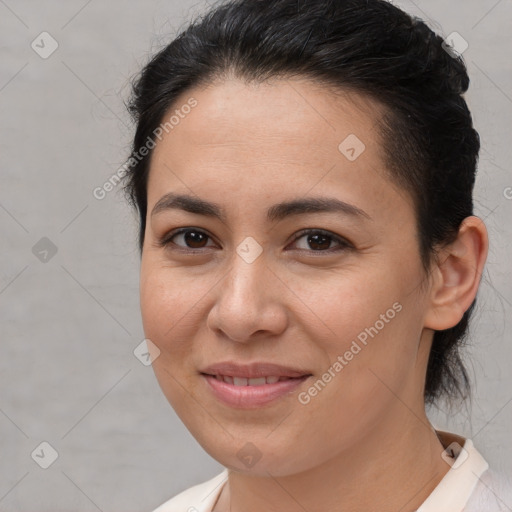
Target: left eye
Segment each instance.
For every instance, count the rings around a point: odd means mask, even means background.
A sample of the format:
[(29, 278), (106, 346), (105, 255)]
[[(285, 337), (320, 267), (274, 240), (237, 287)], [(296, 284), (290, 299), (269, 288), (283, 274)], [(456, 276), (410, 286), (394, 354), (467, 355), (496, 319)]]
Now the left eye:
[[(300, 232), (294, 239), (294, 243), (304, 238), (306, 243), (303, 245), (309, 246), (313, 252), (327, 252), (330, 248), (330, 246), (333, 241), (337, 243), (339, 247), (335, 250), (344, 250), (352, 246), (344, 239), (335, 235), (325, 231), (316, 229), (311, 229)], [(308, 250), (308, 247), (299, 247), (299, 250)]]

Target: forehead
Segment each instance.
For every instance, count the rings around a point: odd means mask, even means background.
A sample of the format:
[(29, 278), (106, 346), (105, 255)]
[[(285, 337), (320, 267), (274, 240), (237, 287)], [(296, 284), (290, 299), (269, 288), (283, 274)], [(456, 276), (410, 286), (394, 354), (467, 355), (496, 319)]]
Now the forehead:
[[(204, 197), (210, 195), (216, 200), (243, 196), (252, 204), (261, 204), (271, 197), (305, 195), (309, 191), (339, 193), (346, 199), (364, 198), (369, 205), (384, 207), (396, 204), (397, 191), (384, 172), (383, 148), (376, 125), (380, 110), (374, 101), (356, 94), (341, 91), (337, 94), (313, 82), (304, 80), (277, 80), (267, 83), (244, 83), (238, 79), (212, 83), (208, 87), (192, 89), (181, 95), (162, 121), (173, 115), (180, 120), (157, 144), (152, 157), (148, 188), (148, 210), (165, 194), (178, 189)], [(180, 109), (192, 100), (197, 104), (193, 109)]]
[(373, 128), (380, 108), (374, 100), (346, 91), (335, 92), (309, 80), (283, 80), (261, 83), (246, 83), (239, 80), (216, 81), (206, 87), (193, 89), (181, 95), (167, 114), (179, 111), (193, 97), (198, 105), (171, 130), (175, 144), (189, 142), (199, 146), (218, 145), (216, 152), (229, 145), (235, 150), (242, 146), (244, 150), (260, 152), (273, 149), (284, 151), (290, 146), (300, 146), (305, 150), (311, 147), (310, 156), (314, 157), (319, 153), (324, 157), (326, 152), (338, 157), (338, 144), (349, 134), (357, 135), (361, 138), (378, 138), (378, 134)]

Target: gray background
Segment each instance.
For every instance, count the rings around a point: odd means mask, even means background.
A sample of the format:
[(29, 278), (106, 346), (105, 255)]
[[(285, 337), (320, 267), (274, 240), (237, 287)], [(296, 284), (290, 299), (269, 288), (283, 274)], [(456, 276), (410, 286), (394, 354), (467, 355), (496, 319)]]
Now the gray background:
[[(138, 288), (139, 257), (136, 247), (136, 217), (124, 201), (119, 187), (100, 202), (91, 193), (114, 173), (126, 158), (133, 129), (123, 105), (129, 91), (129, 80), (155, 50), (205, 6), (205, 2), (93, 0), (52, 1), (0, 0), (0, 107), (1, 111), (0, 264), (0, 349), (0, 511), (149, 511), (182, 489), (215, 475), (222, 467), (206, 455), (177, 418), (158, 387), (151, 368), (142, 365), (132, 352), (144, 337), (140, 318)], [(434, 425), (470, 437), (495, 469), (511, 473), (512, 447), (509, 436), (512, 417), (511, 354), (511, 274), (510, 257), (512, 200), (506, 198), (512, 179), (509, 164), (512, 159), (510, 130), (512, 115), (511, 0), (403, 1), (395, 3), (422, 17), (445, 36), (456, 30), (470, 43), (464, 54), (472, 81), (468, 101), (483, 142), (476, 195), (478, 214), (485, 218), (491, 237), (491, 247), (468, 357), (475, 392), (473, 404), (451, 413), (432, 411)], [(47, 441), (58, 451), (58, 459), (45, 471), (30, 456), (42, 441)], [(60, 47), (44, 60), (31, 47), (31, 42), (43, 31), (49, 32)], [(41, 262), (32, 249), (45, 236), (58, 248)]]

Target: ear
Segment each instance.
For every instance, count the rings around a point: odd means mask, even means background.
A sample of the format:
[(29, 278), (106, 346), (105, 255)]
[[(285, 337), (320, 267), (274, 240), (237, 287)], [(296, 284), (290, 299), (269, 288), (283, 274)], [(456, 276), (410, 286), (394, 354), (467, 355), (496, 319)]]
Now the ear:
[(471, 216), (463, 220), (457, 238), (454, 242), (442, 248), (438, 255), (437, 261), (433, 266), (429, 302), (429, 306), (426, 312), (424, 327), (436, 330), (443, 330), (453, 327), (461, 320), (464, 313), (470, 306), (476, 296), (488, 251), (488, 234), (483, 222), (479, 217)]

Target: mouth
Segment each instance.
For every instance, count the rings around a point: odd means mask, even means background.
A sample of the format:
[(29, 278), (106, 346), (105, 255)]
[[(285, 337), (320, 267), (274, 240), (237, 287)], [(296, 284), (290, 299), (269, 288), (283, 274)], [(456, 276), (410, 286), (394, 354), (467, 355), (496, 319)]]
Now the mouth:
[(226, 362), (210, 366), (199, 373), (207, 383), (208, 390), (214, 397), (230, 407), (248, 409), (262, 407), (288, 395), (294, 391), (306, 380), (312, 376), (311, 372), (293, 368), (267, 363), (254, 363), (250, 365), (241, 365), (230, 362)]
[(297, 378), (281, 376), (265, 376), (261, 377), (249, 378), (215, 374), (211, 375), (207, 374), (202, 374), (211, 377), (213, 377), (217, 380), (222, 381), (235, 386), (262, 386), (268, 384), (273, 384), (284, 381), (288, 380), (297, 379)]

